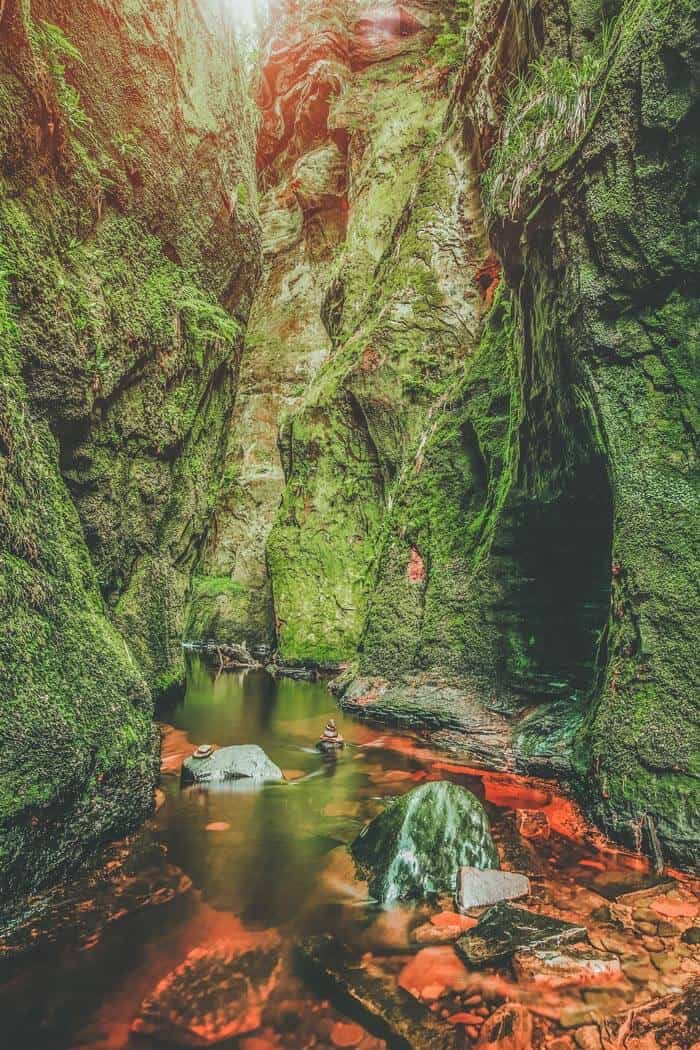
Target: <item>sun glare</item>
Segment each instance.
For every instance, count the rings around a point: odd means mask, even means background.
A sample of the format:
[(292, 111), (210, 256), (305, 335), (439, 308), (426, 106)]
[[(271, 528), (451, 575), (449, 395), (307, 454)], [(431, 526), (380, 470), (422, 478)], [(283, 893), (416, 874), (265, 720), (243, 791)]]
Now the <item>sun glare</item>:
[(209, 0), (210, 4), (218, 10), (235, 29), (242, 30), (251, 30), (260, 23), (261, 17), (267, 6), (267, 0)]

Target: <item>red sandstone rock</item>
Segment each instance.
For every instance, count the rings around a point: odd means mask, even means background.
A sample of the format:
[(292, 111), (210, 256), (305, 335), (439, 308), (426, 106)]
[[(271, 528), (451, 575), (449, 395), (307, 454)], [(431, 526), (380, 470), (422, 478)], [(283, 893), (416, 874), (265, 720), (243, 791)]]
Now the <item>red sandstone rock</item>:
[(650, 908), (658, 914), (666, 918), (695, 918), (700, 911), (700, 905), (689, 900), (677, 899), (668, 896), (658, 898), (650, 903)]
[(423, 582), (426, 578), (426, 571), (424, 562), (418, 550), (414, 546), (411, 549), (407, 571), (407, 576), (410, 582)]
[(257, 937), (249, 936), (236, 940), (193, 949), (182, 963), (159, 983), (150, 997), (144, 1000), (132, 1025), (132, 1032), (176, 1045), (195, 1046), (209, 1046), (255, 1030), (260, 1027), (263, 1007), (276, 982), (279, 965), (279, 942), (274, 934), (264, 934)]
[(364, 1029), (357, 1024), (342, 1022), (338, 1021), (333, 1027), (330, 1034), (330, 1039), (333, 1046), (340, 1048), (356, 1047), (362, 1040), (365, 1034)]
[(442, 928), (456, 926), (463, 930), (471, 929), (476, 925), (478, 920), (472, 917), (453, 912), (444, 911), (431, 916), (430, 921), (433, 925)]
[(518, 832), (524, 837), (530, 839), (548, 839), (550, 835), (550, 826), (546, 813), (536, 810), (520, 809), (516, 811), (516, 820)]

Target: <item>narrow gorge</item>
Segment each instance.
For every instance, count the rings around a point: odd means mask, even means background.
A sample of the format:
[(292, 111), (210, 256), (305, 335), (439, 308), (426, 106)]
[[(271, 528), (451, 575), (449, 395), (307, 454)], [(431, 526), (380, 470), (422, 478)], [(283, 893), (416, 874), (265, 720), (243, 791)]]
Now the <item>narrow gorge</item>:
[[(56, 894), (101, 864), (114, 843), (150, 835), (161, 760), (166, 774), (170, 741), (224, 744), (224, 682), (240, 678), (242, 734), (228, 743), (286, 747), (274, 735), (298, 717), (311, 745), (330, 714), (325, 739), (334, 745), (337, 717), (351, 749), (393, 739), (419, 784), (421, 746), (450, 774), (480, 778), (486, 801), (552, 789), (547, 824), (567, 837), (574, 821), (657, 878), (697, 879), (700, 851), (700, 686), (697, 660), (700, 493), (698, 482), (698, 4), (693, 0), (274, 0), (249, 23), (235, 0), (0, 0), (0, 938), (11, 960), (26, 953), (27, 930), (59, 915)], [(453, 1046), (419, 1027), (412, 1034), (382, 1012), (374, 1044), (277, 1035), (263, 1046)], [(258, 1028), (192, 1028), (200, 1042), (175, 1037), (171, 1012), (165, 1045), (211, 1045)], [(539, 877), (505, 852), (497, 825), (488, 863), (461, 859), (457, 869), (503, 867)], [(299, 796), (310, 769), (300, 751), (273, 766)], [(217, 892), (168, 843), (162, 850), (215, 909)], [(478, 1045), (554, 1047), (549, 1030), (483, 1042)], [(191, 712), (212, 691), (203, 723), (176, 722), (186, 687)], [(245, 715), (246, 673), (261, 707), (260, 740)], [(132, 1030), (161, 1046), (151, 1002)], [(378, 770), (381, 797), (420, 789)], [(321, 802), (325, 816), (349, 818), (345, 795)], [(328, 978), (336, 966), (317, 947), (303, 950)], [(456, 817), (441, 797), (431, 819), (445, 830)], [(606, 1043), (602, 1026), (600, 1047), (680, 1046), (684, 1042)], [(93, 1038), (35, 1046), (126, 1046)], [(272, 861), (265, 853), (249, 858), (249, 882)], [(273, 807), (274, 836), (293, 834)], [(333, 847), (348, 840), (337, 828), (324, 833)], [(468, 1047), (470, 1022), (455, 1022)]]

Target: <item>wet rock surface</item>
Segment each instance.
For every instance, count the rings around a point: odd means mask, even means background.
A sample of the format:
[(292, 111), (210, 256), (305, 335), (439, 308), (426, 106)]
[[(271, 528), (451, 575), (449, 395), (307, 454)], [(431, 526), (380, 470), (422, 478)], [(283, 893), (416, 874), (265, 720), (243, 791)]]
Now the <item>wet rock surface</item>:
[(272, 762), (262, 749), (256, 745), (236, 745), (220, 748), (207, 757), (201, 758), (189, 757), (183, 763), (181, 773), (182, 783), (219, 784), (241, 780), (262, 783), (266, 782), (283, 781), (284, 777), (282, 772), (276, 764)]
[(488, 819), (482, 805), (471, 792), (447, 781), (438, 781), (418, 786), (392, 803), (377, 817), (366, 826), (352, 844), (353, 856), (367, 874), (371, 893), (383, 902), (426, 897), (442, 893), (454, 893), (459, 869), (466, 864), (492, 868), (500, 862), (491, 834)]
[(359, 1012), (366, 1026), (387, 1040), (390, 1045), (406, 1050), (417, 1048), (425, 1050), (456, 1050), (458, 1043), (455, 1031), (437, 1021), (428, 1009), (400, 987), (396, 987), (380, 970), (363, 964), (344, 946), (330, 935), (325, 935), (303, 941), (299, 948), (300, 957), (312, 978)]
[(523, 949), (552, 947), (585, 939), (588, 934), (585, 927), (567, 922), (505, 903), (500, 903), (487, 911), (473, 930), (466, 933), (457, 943), (457, 949), (468, 963), (475, 966), (505, 961), (516, 952)]
[[(342, 1045), (381, 1050), (384, 1040), (422, 1050), (422, 1039), (465, 1050), (480, 1044), (501, 1049), (514, 1034), (525, 1031), (532, 1050), (606, 1050), (621, 1030), (624, 1050), (640, 1050), (634, 1041), (643, 1030), (648, 1050), (655, 1030), (663, 1050), (669, 996), (679, 997), (698, 976), (699, 886), (672, 874), (654, 878), (640, 858), (619, 854), (588, 827), (572, 802), (544, 781), (465, 768), (415, 736), (374, 731), (323, 706), (317, 687), (281, 682), (276, 717), (283, 716), (278, 737), (259, 737), (265, 751), (294, 773), (294, 786), (243, 794), (211, 791), (206, 785), (182, 791), (173, 776), (162, 777), (163, 802), (152, 823), (159, 836), (158, 855), (136, 851), (128, 862), (107, 855), (101, 876), (108, 888), (69, 895), (50, 932), (41, 927), (37, 942), (45, 945), (46, 975), (41, 979), (42, 958), (22, 968), (23, 938), (32, 931), (28, 920), (9, 957), (16, 979), (0, 986), (0, 1010), (7, 1033), (31, 1033), (24, 1042), (40, 1050), (62, 1044), (53, 1027), (68, 994), (94, 996), (104, 988), (104, 1003), (89, 1028), (71, 1019), (73, 1044), (124, 1049), (141, 1004), (197, 950), (204, 958), (223, 940), (243, 953), (259, 946), (269, 924), (278, 931), (282, 949), (274, 986), (259, 1009), (259, 1026), (234, 1038), (242, 1050), (327, 1050)], [(435, 899), (376, 906), (358, 875), (349, 848), (330, 844), (349, 841), (399, 793), (442, 783), (447, 777), (483, 800), (503, 866), (529, 875), (528, 912), (586, 929), (589, 943), (524, 951), (475, 967), (458, 955), (456, 941), (475, 930), (487, 911), (457, 912), (454, 889)], [(234, 675), (215, 679), (217, 719), (193, 720), (196, 704), (172, 720), (189, 728), (165, 733), (164, 772), (175, 771), (199, 740), (231, 741), (229, 726), (240, 723), (238, 739), (250, 739), (255, 709), (253, 682), (261, 686), (260, 734), (272, 719), (267, 677), (256, 671), (237, 687)], [(226, 1007), (219, 1017), (212, 1008), (236, 961), (222, 971), (203, 961), (195, 979), (177, 986), (186, 1003), (176, 1022), (184, 1032), (191, 1021), (208, 1038), (225, 1031)], [(319, 929), (335, 931), (323, 963), (331, 973), (327, 986), (318, 981), (319, 969), (297, 970), (286, 956), (290, 943), (310, 940)], [(328, 717), (335, 717), (348, 747), (330, 767), (312, 746)], [(520, 830), (515, 811), (545, 814), (550, 837), (531, 838)], [(694, 1045), (685, 1011), (671, 1018), (678, 1048)], [(171, 898), (171, 888), (190, 883), (174, 877), (179, 863), (196, 886)], [(120, 892), (124, 872), (139, 893)], [(141, 1035), (137, 1042), (158, 1046), (155, 1035)], [(153, 931), (144, 946), (135, 930)], [(145, 901), (139, 915), (130, 908), (136, 899)], [(287, 921), (270, 919), (273, 906)], [(309, 689), (309, 711), (299, 707)], [(166, 1036), (159, 1045), (183, 1045)], [(22, 1001), (21, 1025), (13, 1022)]]
[(257, 1030), (262, 1024), (262, 1009), (274, 986), (280, 966), (280, 943), (274, 936), (267, 936), (252, 947), (236, 942), (193, 949), (182, 964), (161, 981), (151, 996), (144, 1001), (132, 1026), (134, 1033), (185, 1046), (208, 1046)]
[(530, 980), (554, 987), (561, 987), (570, 984), (605, 984), (623, 977), (619, 957), (612, 953), (588, 950), (567, 950), (563, 948), (518, 951), (513, 954), (513, 964), (514, 970), (519, 979)]
[(62, 884), (27, 902), (25, 913), (14, 916), (9, 924), (0, 923), (0, 962), (9, 962), (27, 952), (44, 951), (54, 942), (68, 943), (83, 950), (91, 948), (100, 942), (108, 927), (145, 910), (169, 904), (190, 894), (193, 881), (182, 870), (168, 861), (165, 850), (140, 837), (133, 840), (112, 844), (101, 852), (96, 865), (76, 874), (70, 883)]

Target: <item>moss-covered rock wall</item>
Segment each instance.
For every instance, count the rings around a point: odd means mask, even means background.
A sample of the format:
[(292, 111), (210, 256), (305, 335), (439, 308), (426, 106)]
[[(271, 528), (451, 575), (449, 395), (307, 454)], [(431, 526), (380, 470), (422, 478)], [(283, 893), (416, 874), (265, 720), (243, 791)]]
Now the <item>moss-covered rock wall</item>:
[[(404, 716), (411, 702), (415, 719), (469, 730), (475, 694), (481, 718), (505, 713), (513, 728), (509, 752), (498, 738), (488, 759), (566, 775), (605, 825), (630, 844), (661, 851), (674, 860), (693, 864), (698, 840), (698, 687), (690, 640), (697, 615), (697, 387), (698, 351), (694, 158), (697, 147), (696, 7), (639, 2), (596, 13), (544, 3), (523, 21), (523, 5), (481, 4), (450, 108), (481, 189), (483, 219), (506, 278), (448, 414), (427, 448), (422, 473), (403, 493), (387, 522), (379, 572), (360, 649), (362, 678), (345, 695), (350, 707), (370, 703), (376, 714)], [(421, 594), (402, 570), (399, 538), (405, 532), (427, 565)], [(445, 711), (445, 697), (425, 690), (432, 676), (458, 690)]]
[(198, 0), (186, 0), (154, 9), (139, 0), (106, 4), (9, 0), (0, 7), (0, 327), (2, 402), (0, 414), (0, 517), (2, 524), (0, 770), (0, 855), (3, 888), (29, 887), (82, 855), (91, 844), (136, 823), (150, 808), (157, 743), (152, 723), (151, 688), (162, 689), (181, 677), (184, 606), (221, 480), (225, 433), (233, 402), (242, 335), (258, 271), (259, 229), (254, 209), (253, 118), (232, 36)]

